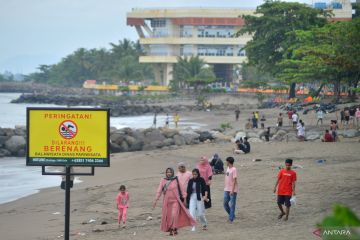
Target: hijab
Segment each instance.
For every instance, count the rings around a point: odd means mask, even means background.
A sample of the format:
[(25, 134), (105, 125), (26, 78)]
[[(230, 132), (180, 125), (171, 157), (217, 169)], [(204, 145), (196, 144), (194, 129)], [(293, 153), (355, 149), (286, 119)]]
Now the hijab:
[[(172, 180), (176, 178), (174, 171), (174, 169), (170, 167), (168, 168), (167, 168), (165, 172), (165, 176), (164, 179), (168, 180)], [(172, 174), (169, 178), (166, 173), (169, 169), (170, 170)]]
[(198, 175), (195, 179), (193, 176), (192, 180), (195, 182), (199, 182), (200, 180), (200, 176), (201, 178), (199, 169), (196, 168), (192, 170), (192, 172), (196, 172)]
[(196, 167), (199, 170), (200, 174), (201, 177), (204, 178), (204, 179), (207, 184), (209, 177), (213, 176), (212, 175), (212, 169), (206, 156), (202, 156), (201, 159), (201, 160), (205, 160), (203, 162), (199, 161)]

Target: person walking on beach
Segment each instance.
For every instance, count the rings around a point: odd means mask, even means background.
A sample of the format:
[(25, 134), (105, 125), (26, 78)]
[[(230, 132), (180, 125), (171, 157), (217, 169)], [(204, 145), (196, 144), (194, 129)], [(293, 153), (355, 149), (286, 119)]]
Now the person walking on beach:
[(239, 120), (240, 110), (238, 107), (235, 111), (235, 120), (238, 121)]
[[(177, 176), (179, 182), (183, 192), (186, 194), (186, 190), (188, 185), (189, 180), (191, 179), (193, 175), (192, 174), (190, 171), (187, 171), (186, 167), (184, 162), (180, 162), (178, 165), (178, 171), (176, 176)], [(186, 195), (184, 195), (184, 200), (186, 197)]]
[[(190, 213), (194, 219), (199, 218), (202, 225), (202, 230), (207, 230), (207, 221), (205, 217), (205, 209), (204, 202), (208, 202), (208, 193), (206, 190), (206, 185), (205, 181), (201, 176), (200, 178), (200, 173), (198, 169), (194, 168), (192, 172), (192, 177), (189, 181), (187, 187), (187, 194), (186, 201), (187, 205), (189, 208)], [(196, 230), (195, 226), (193, 226), (192, 231)]]
[(208, 157), (202, 156), (199, 161), (196, 167), (198, 170), (199, 168), (200, 176), (205, 180), (206, 186), (206, 190), (208, 194), (207, 195), (208, 201), (205, 202), (205, 209), (211, 208), (212, 205), (211, 200), (211, 194), (210, 187), (213, 174), (212, 169), (207, 158)]
[(175, 127), (178, 128), (178, 124), (180, 120), (180, 117), (178, 113), (176, 112), (174, 116), (174, 119)]
[(238, 189), (237, 174), (237, 170), (234, 166), (234, 158), (229, 156), (226, 160), (227, 167), (225, 175), (224, 190), (224, 197), (223, 202), (224, 208), (228, 215), (228, 222), (231, 223), (234, 221), (235, 215), (236, 200), (237, 196)]
[[(278, 174), (277, 180), (275, 184), (274, 191), (275, 194), (277, 189), (277, 203), (281, 213), (278, 217), (278, 219), (282, 219), (283, 216), (285, 216), (284, 220), (287, 221), (289, 216), (290, 211), (291, 203), (290, 201), (291, 197), (295, 196), (295, 184), (297, 180), (297, 176), (295, 171), (291, 170), (292, 165), (294, 160), (290, 159), (286, 159), (285, 162), (285, 169), (281, 169)], [(286, 207), (286, 210), (284, 211), (283, 207), (284, 203)]]
[(319, 109), (316, 113), (317, 120), (317, 124), (316, 124), (317, 126), (320, 121), (322, 126), (323, 122), (324, 113), (322, 109)]
[(121, 221), (123, 224), (123, 228), (127, 227), (126, 226), (127, 211), (129, 199), (129, 194), (126, 190), (126, 187), (123, 185), (121, 185), (119, 189), (119, 191), (120, 191), (116, 197), (116, 201), (118, 212), (118, 222), (119, 228), (121, 225)]
[(279, 115), (277, 119), (277, 125), (278, 127), (282, 127), (283, 125), (283, 118), (282, 113), (279, 113)]
[(168, 112), (166, 115), (165, 123), (165, 127), (168, 128), (169, 128), (169, 122), (170, 120)]
[(296, 112), (297, 111), (294, 111), (291, 118), (292, 118), (293, 128), (294, 130), (296, 128), (299, 118), (299, 117)]
[(156, 193), (156, 197), (153, 204), (153, 208), (155, 208), (158, 200), (160, 199), (161, 195), (163, 195), (163, 201), (161, 221), (160, 230), (164, 232), (169, 232), (170, 235), (173, 236), (178, 234), (178, 229), (183, 227), (196, 225), (196, 221), (192, 217), (182, 201), (184, 201), (183, 197), (185, 193), (181, 189), (179, 182), (176, 176), (174, 176), (174, 170), (171, 168), (167, 168), (165, 172), (165, 177), (161, 180)]
[(156, 128), (157, 120), (157, 112), (154, 113), (153, 123), (153, 127)]

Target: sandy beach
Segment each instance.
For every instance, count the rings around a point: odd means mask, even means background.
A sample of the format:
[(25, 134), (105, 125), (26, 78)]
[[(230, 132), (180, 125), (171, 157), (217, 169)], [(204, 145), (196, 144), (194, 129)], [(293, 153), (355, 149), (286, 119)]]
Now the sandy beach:
[[(239, 177), (239, 191), (237, 199), (236, 218), (233, 224), (226, 223), (227, 216), (222, 206), (224, 175), (216, 175), (212, 183), (212, 191), (213, 207), (205, 212), (209, 225), (207, 231), (198, 230), (192, 233), (189, 228), (181, 229), (176, 239), (320, 239), (311, 233), (316, 229), (316, 225), (325, 215), (330, 214), (333, 203), (343, 203), (351, 208), (360, 217), (359, 201), (360, 197), (360, 151), (358, 137), (335, 143), (307, 142), (283, 142), (253, 143), (251, 154), (235, 156)], [(218, 153), (223, 160), (232, 154), (232, 143), (205, 143), (191, 146), (182, 146), (174, 150), (159, 150), (122, 153), (111, 155), (111, 168), (96, 168), (95, 176), (79, 178), (83, 181), (75, 185), (71, 192), (71, 239), (167, 239), (172, 238), (159, 230), (160, 222), (161, 202), (153, 211), (151, 207), (157, 187), (166, 167), (176, 167), (177, 163), (183, 161), (191, 171), (201, 155), (209, 156)], [(63, 239), (64, 223), (64, 191), (58, 187), (43, 190), (39, 193), (16, 201), (0, 205), (0, 225), (1, 239), (9, 240), (32, 239), (36, 240), (55, 239)], [(275, 196), (272, 191), (279, 168), (287, 157), (293, 158), (298, 176), (297, 187), (297, 203), (291, 210), (289, 221), (285, 222), (277, 219), (278, 211)], [(241, 111), (240, 122), (234, 122), (234, 112), (195, 112), (182, 114), (196, 122), (206, 123), (208, 129), (219, 127), (220, 123), (228, 122), (236, 129), (242, 129), (252, 109)], [(117, 223), (117, 210), (115, 206), (115, 198), (120, 184), (126, 185), (130, 195), (130, 206), (128, 210), (128, 221), (126, 229), (119, 229)], [(268, 109), (263, 112), (267, 118), (267, 125), (274, 125), (279, 109)], [(301, 116), (307, 125), (315, 124), (315, 114)], [(328, 123), (335, 115), (326, 115), (323, 128), (328, 127)], [(326, 159), (324, 164), (317, 164), (318, 159)], [(152, 216), (153, 220), (147, 221), (148, 216)], [(255, 158), (262, 161), (254, 162)]]

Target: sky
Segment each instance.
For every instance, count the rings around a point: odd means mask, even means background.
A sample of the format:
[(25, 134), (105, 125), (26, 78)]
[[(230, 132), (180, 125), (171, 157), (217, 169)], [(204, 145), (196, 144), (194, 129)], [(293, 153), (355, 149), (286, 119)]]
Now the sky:
[[(263, 3), (263, 0), (165, 0), (48, 0), (0, 0), (0, 73), (7, 71), (14, 73), (28, 74), (37, 71), (37, 67), (42, 64), (54, 64), (81, 47), (89, 49), (94, 48), (109, 48), (109, 42), (116, 43), (125, 38), (137, 40), (135, 28), (126, 25), (126, 14), (133, 8), (200, 7), (222, 7), (255, 8)], [(313, 0), (299, 0), (299, 2), (311, 4)]]

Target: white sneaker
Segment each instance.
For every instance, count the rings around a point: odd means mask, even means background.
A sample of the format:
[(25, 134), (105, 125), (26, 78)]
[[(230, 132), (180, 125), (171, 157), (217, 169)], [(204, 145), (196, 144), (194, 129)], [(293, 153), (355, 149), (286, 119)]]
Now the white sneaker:
[(191, 230), (192, 232), (196, 231), (196, 227), (194, 225)]

